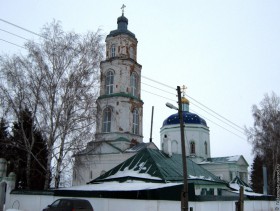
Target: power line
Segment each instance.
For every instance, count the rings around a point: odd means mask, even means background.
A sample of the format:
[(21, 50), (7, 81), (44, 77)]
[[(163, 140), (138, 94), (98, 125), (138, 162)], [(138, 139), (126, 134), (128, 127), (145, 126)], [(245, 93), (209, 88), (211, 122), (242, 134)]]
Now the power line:
[(0, 18), (0, 22), (1, 21), (13, 26), (25, 31), (40, 37), (46, 39), (48, 38), (44, 37), (41, 35), (32, 31), (22, 27), (18, 25), (14, 24), (10, 22)]
[(173, 99), (172, 99), (159, 95), (152, 92), (147, 91), (147, 90), (142, 89), (140, 90), (156, 96), (163, 98), (170, 101), (177, 102)]
[(27, 41), (30, 41), (28, 39), (13, 33), (0, 28), (0, 31), (3, 31), (4, 32), (12, 35), (18, 37)]
[[(246, 139), (243, 139), (245, 138), (237, 134), (232, 131), (231, 131), (217, 123), (206, 117), (202, 115), (199, 115), (202, 117), (208, 121), (209, 121), (218, 126), (229, 132), (238, 137), (246, 141)], [(192, 109), (191, 110), (196, 113), (196, 111)], [(243, 134), (244, 136), (244, 133)]]
[(243, 134), (244, 134), (244, 130), (243, 129), (241, 130), (237, 128), (233, 127), (232, 126), (232, 125), (220, 118), (215, 116), (215, 115), (212, 114), (207, 111), (194, 103), (191, 103), (194, 105), (205, 112), (212, 116), (218, 120), (229, 126), (239, 132)]
[(19, 45), (8, 41), (0, 38), (0, 40), (5, 42), (16, 46), (24, 49), (27, 50), (25, 47)]
[[(238, 125), (227, 118), (219, 114), (212, 109), (208, 107), (202, 103), (201, 103), (190, 96), (189, 95), (185, 95), (200, 105), (207, 109), (213, 113), (226, 121), (236, 127), (240, 129), (237, 130), (241, 130), (243, 131), (244, 129)], [(174, 90), (174, 88), (168, 85), (163, 83), (150, 78), (142, 75), (141, 77), (145, 78), (145, 79), (149, 80), (166, 87), (171, 89)], [(159, 90), (161, 90), (160, 88)], [(169, 93), (168, 91), (167, 93)]]
[[(207, 111), (194, 103), (191, 103), (195, 106), (207, 113), (220, 121), (229, 126), (233, 129), (234, 129), (239, 132), (243, 134), (244, 136), (244, 131), (242, 130), (240, 130), (234, 127), (232, 127), (232, 125), (220, 118), (219, 118), (212, 114)], [(169, 92), (159, 88), (143, 82), (140, 82), (145, 85), (159, 90), (169, 94), (172, 95), (174, 95), (174, 93)], [(166, 99), (171, 100), (171, 99), (166, 98), (162, 96), (159, 97), (161, 97)], [(149, 92), (150, 94), (154, 94), (150, 92)], [(192, 99), (195, 101), (197, 100)], [(211, 121), (211, 122), (215, 123), (212, 121)], [(147, 92), (149, 91), (145, 91)], [(156, 95), (158, 96), (160, 95)], [(214, 113), (216, 113), (215, 111)]]
[[(220, 117), (219, 118), (211, 114), (204, 109), (193, 103), (196, 106), (210, 115), (227, 125), (242, 133), (243, 133), (243, 128), (238, 125), (230, 120), (219, 114), (212, 109), (211, 109), (188, 95), (185, 95), (197, 103), (202, 106), (216, 115)], [(43, 38), (46, 39), (47, 39), (39, 34), (20, 26), (10, 22), (3, 19), (0, 19), (0, 21), (1, 21), (13, 26), (30, 33)], [(151, 81), (166, 87), (172, 89), (172, 90), (176, 90), (175, 88), (168, 85), (155, 80), (148, 77), (142, 75), (142, 78), (144, 78)], [(23, 39), (28, 40), (28, 39), (2, 29), (0, 29), (0, 30)], [(26, 49), (25, 47), (21, 46), (3, 39), (0, 39), (1, 40), (10, 44), (17, 46), (21, 48)], [(154, 88), (165, 92), (174, 95), (171, 93), (166, 91), (150, 85), (146, 84), (142, 82), (144, 84)], [(171, 100), (162, 96), (146, 91), (147, 92), (151, 94), (158, 95), (156, 96), (162, 97), (166, 99)], [(238, 128), (239, 128), (239, 130), (233, 127), (232, 126), (232, 125)], [(222, 120), (220, 118), (225, 120), (225, 121)], [(241, 128), (242, 132), (240, 130)]]
[(176, 90), (174, 87), (168, 85), (155, 80), (142, 75), (141, 76), (141, 77), (154, 82), (167, 87), (171, 89)]
[[(238, 137), (242, 139), (242, 140), (246, 140), (247, 139), (243, 139), (245, 138), (241, 136), (226, 128), (212, 120), (200, 114), (198, 114), (202, 117), (208, 121), (209, 121), (225, 130)], [(164, 99), (168, 99), (167, 100), (176, 102), (175, 100), (165, 97), (161, 95), (156, 94), (152, 92), (147, 91), (143, 89), (140, 90), (150, 94), (160, 97)], [(199, 113), (194, 110), (195, 109), (190, 109), (192, 112), (197, 113)], [(245, 134), (243, 133), (242, 133), (243, 135)]]

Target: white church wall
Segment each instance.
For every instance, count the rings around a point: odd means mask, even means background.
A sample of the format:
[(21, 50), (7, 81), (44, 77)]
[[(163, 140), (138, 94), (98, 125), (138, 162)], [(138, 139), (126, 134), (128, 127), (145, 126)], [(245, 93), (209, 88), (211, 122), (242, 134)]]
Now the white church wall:
[(220, 177), (221, 179), (226, 181), (229, 182), (231, 181), (230, 176), (230, 172), (228, 164), (204, 164), (200, 166), (202, 167), (209, 171), (215, 175)]
[[(187, 156), (191, 156), (192, 160), (197, 158), (196, 162), (203, 161), (201, 160), (211, 156), (210, 153), (210, 148), (209, 131), (206, 127), (188, 124), (184, 131), (185, 135), (186, 146), (186, 150)], [(180, 129), (179, 125), (173, 126), (175, 125), (171, 125), (169, 126), (165, 126), (161, 128), (161, 144), (162, 150), (168, 153), (173, 150), (168, 149), (168, 147), (172, 147), (169, 142), (177, 141), (178, 145), (178, 149), (177, 153), (181, 154), (181, 138)], [(195, 154), (192, 155), (190, 152), (190, 146), (191, 142), (195, 142)], [(204, 143), (206, 142), (207, 144), (207, 153), (205, 153), (205, 147)]]
[(73, 186), (82, 185), (83, 185), (92, 180), (116, 166), (129, 158), (135, 154), (133, 153), (119, 153), (117, 154), (103, 154), (92, 156), (94, 155), (90, 155), (86, 157), (82, 157), (81, 164), (79, 167), (78, 172), (74, 172)]
[[(180, 201), (154, 200), (135, 200), (123, 199), (101, 198), (84, 198), (90, 201), (93, 206), (95, 211), (114, 211), (118, 210), (125, 211), (144, 211), (161, 211), (180, 210), (181, 205)], [(11, 208), (18, 208), (25, 211), (36, 211), (41, 210), (51, 203), (55, 200), (62, 197), (55, 196), (35, 195), (21, 195), (11, 194), (10, 200), (6, 203), (6, 209)], [(193, 202), (189, 202), (189, 207), (192, 207), (194, 211), (203, 211), (207, 210), (224, 211), (235, 211), (235, 201), (215, 201)], [(267, 211), (275, 209), (276, 201), (249, 201), (245, 200), (244, 205), (244, 210), (249, 211)]]
[(237, 176), (241, 178), (244, 182), (248, 183), (248, 177), (247, 166), (240, 166), (237, 164), (231, 163), (233, 164), (225, 163), (221, 163), (217, 164), (209, 163), (210, 164), (205, 164), (199, 165), (209, 171), (215, 175), (220, 177), (221, 179), (226, 181), (229, 182)]

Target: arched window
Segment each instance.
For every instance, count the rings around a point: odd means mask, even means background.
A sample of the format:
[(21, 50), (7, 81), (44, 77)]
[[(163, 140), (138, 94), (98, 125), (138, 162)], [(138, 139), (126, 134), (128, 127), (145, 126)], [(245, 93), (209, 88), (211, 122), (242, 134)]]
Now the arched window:
[(173, 140), (171, 143), (171, 149), (172, 153), (178, 153), (178, 144), (176, 140)]
[(205, 151), (206, 156), (208, 153), (207, 154), (208, 151), (207, 146), (207, 142), (205, 141), (204, 145)]
[(114, 43), (111, 47), (111, 57), (115, 57), (116, 55), (115, 56), (116, 48)]
[(104, 109), (103, 114), (102, 128), (102, 132), (107, 133), (111, 131), (111, 120), (112, 112), (110, 108), (108, 107)]
[(106, 94), (111, 94), (113, 93), (114, 77), (114, 73), (112, 71), (108, 71), (106, 74), (105, 85)]
[(132, 132), (134, 134), (139, 134), (139, 114), (137, 109), (134, 109), (133, 112), (133, 117)]
[(137, 85), (138, 81), (137, 76), (135, 73), (132, 73), (130, 78), (130, 82), (131, 92), (132, 96), (136, 96), (137, 94), (137, 90), (138, 92), (137, 87), (138, 89)]
[(192, 141), (190, 144), (190, 154), (195, 154), (195, 142)]
[(134, 48), (132, 47), (131, 46), (129, 50), (130, 58), (133, 59), (135, 58), (134, 52)]

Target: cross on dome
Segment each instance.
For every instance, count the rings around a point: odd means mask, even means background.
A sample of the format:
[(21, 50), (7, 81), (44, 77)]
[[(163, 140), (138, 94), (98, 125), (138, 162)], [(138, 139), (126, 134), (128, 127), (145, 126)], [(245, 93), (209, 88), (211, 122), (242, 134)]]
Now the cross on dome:
[(124, 8), (127, 7), (123, 4), (121, 8), (122, 10), (122, 16), (124, 16)]
[(185, 98), (185, 92), (187, 88), (184, 84), (182, 87), (183, 98), (184, 96)]
[(183, 95), (181, 98), (181, 100), (182, 104), (186, 104), (183, 106), (183, 110), (185, 111), (189, 111), (188, 104), (189, 106), (189, 101), (185, 96), (186, 94), (186, 90), (188, 88), (184, 85), (181, 87)]

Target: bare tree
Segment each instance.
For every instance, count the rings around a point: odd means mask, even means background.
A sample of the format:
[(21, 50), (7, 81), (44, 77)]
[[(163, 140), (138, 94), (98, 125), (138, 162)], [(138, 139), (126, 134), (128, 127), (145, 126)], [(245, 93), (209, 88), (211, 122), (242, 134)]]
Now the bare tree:
[[(96, 112), (95, 101), (98, 95), (99, 71), (99, 64), (103, 57), (103, 53), (104, 47), (102, 43), (102, 37), (99, 31), (94, 33), (90, 32), (83, 36), (72, 32), (67, 33), (63, 31), (61, 25), (55, 21), (44, 26), (41, 35), (42, 38), (39, 44), (31, 41), (26, 43), (25, 47), (29, 50), (27, 55), (0, 56), (0, 75), (0, 93), (2, 113), (11, 115), (15, 118), (19, 115), (19, 111), (23, 108), (27, 107), (33, 115), (34, 123), (44, 136), (47, 143), (48, 154), (47, 171), (45, 182), (45, 188), (48, 188), (50, 178), (54, 178), (54, 186), (59, 187), (61, 173), (65, 167), (69, 166), (69, 157), (78, 150), (82, 148), (93, 137)], [(31, 149), (26, 149), (27, 153), (31, 153)]]
[(280, 99), (273, 91), (270, 97), (267, 93), (261, 102), (259, 107), (255, 105), (253, 106), (252, 111), (254, 119), (254, 126), (250, 128), (246, 128), (246, 131), (248, 139), (253, 145), (253, 150), (254, 154), (261, 157), (268, 170), (268, 178), (270, 190), (269, 193), (274, 194), (276, 190), (276, 174), (277, 165), (279, 165), (280, 159)]

